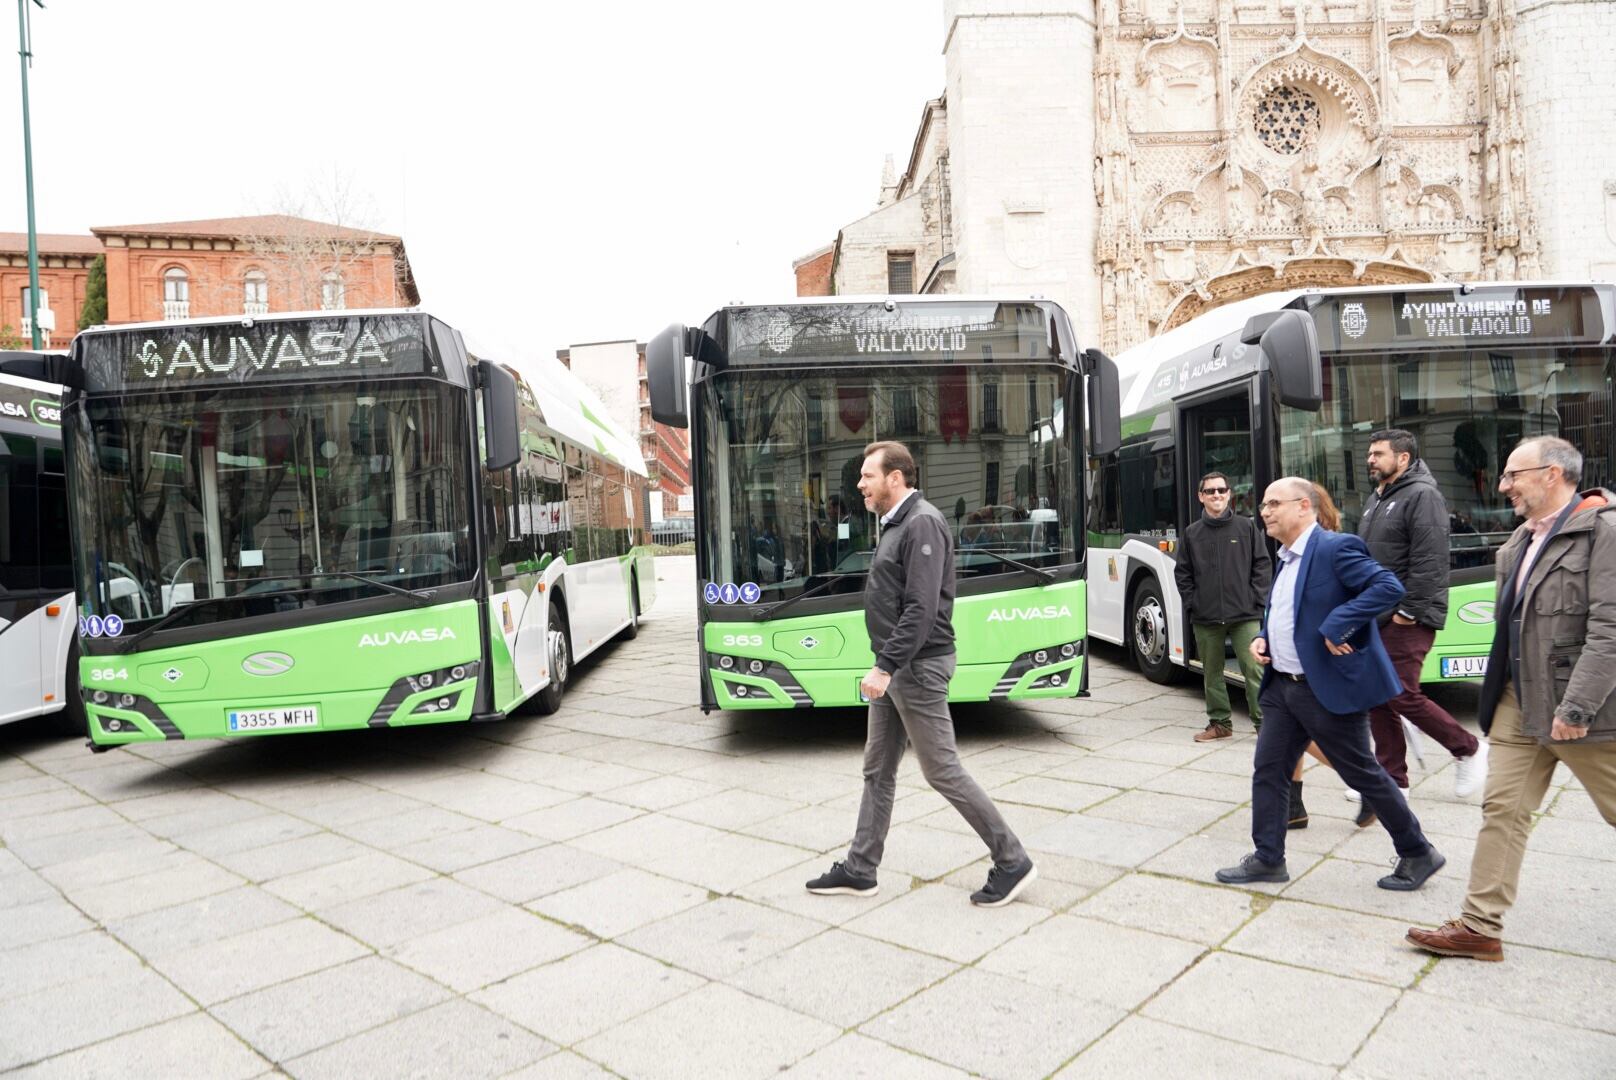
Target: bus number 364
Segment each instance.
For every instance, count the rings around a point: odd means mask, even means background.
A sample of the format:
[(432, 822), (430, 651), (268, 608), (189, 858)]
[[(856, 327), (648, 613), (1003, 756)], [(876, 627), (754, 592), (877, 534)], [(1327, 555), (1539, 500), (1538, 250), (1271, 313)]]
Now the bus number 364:
[(127, 668), (97, 668), (91, 670), (90, 675), (92, 681), (113, 680), (124, 680), (128, 678)]
[(723, 639), (723, 645), (727, 647), (762, 647), (764, 643), (763, 635), (755, 635), (741, 634), (739, 635), (725, 635)]

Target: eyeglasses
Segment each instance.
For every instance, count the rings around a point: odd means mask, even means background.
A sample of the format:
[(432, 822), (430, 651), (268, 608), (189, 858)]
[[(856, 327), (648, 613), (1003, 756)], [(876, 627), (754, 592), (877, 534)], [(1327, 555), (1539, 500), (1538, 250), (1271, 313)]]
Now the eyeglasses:
[(1545, 465), (1536, 467), (1514, 470), (1505, 470), (1500, 475), (1500, 481), (1513, 485), (1518, 477), (1523, 474), (1543, 470), (1554, 467), (1553, 465)]
[(1230, 489), (1224, 485), (1224, 487), (1202, 488), (1200, 493), (1208, 495), (1221, 495), (1229, 493)]
[(1273, 511), (1279, 509), (1284, 503), (1304, 501), (1305, 497), (1296, 497), (1294, 498), (1279, 500), (1266, 500), (1260, 504), (1260, 509), (1264, 511)]

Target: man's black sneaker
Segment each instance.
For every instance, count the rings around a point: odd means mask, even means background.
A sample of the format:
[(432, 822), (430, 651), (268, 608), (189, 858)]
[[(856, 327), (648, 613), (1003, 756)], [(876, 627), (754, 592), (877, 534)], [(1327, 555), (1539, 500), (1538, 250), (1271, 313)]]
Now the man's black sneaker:
[(848, 871), (843, 862), (837, 860), (826, 874), (806, 882), (806, 888), (812, 893), (823, 895), (841, 895), (874, 896), (878, 891), (878, 883), (874, 877), (860, 877)]
[(973, 904), (982, 907), (1001, 907), (1013, 901), (1037, 876), (1037, 870), (1030, 858), (1019, 867), (1008, 871), (1002, 870), (996, 866), (990, 869), (987, 880), (983, 887), (971, 895), (970, 899)]
[(1377, 815), (1367, 802), (1361, 802), (1359, 811), (1355, 819), (1355, 825), (1360, 829), (1369, 827), (1377, 822)]
[(1254, 852), (1244, 857), (1237, 866), (1217, 870), (1215, 876), (1219, 882), (1230, 884), (1242, 884), (1266, 882), (1273, 883), (1281, 883), (1289, 881), (1288, 869), (1283, 860), (1277, 866), (1262, 862)]
[(1416, 891), (1433, 875), (1445, 865), (1445, 857), (1431, 847), (1425, 855), (1413, 858), (1403, 857), (1396, 859), (1392, 874), (1381, 878), (1377, 883), (1381, 888), (1396, 891)]

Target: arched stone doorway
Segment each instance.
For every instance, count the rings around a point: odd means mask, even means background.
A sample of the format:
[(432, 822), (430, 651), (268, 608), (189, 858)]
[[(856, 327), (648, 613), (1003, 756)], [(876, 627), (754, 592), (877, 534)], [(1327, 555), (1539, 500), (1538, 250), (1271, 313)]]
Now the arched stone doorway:
[(1438, 279), (1430, 271), (1398, 261), (1373, 260), (1363, 263), (1342, 257), (1320, 256), (1295, 259), (1278, 266), (1269, 264), (1249, 265), (1214, 276), (1201, 288), (1186, 291), (1173, 301), (1156, 333), (1165, 332), (1223, 304), (1275, 291), (1313, 286), (1340, 287), (1429, 283)]

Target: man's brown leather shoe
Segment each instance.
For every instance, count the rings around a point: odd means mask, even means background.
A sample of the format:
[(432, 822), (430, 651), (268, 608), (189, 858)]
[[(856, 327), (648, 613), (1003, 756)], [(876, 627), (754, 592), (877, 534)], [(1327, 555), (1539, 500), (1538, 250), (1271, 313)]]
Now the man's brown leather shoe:
[(1205, 742), (1232, 737), (1232, 728), (1209, 723), (1205, 729), (1193, 737), (1195, 742)]
[(1412, 926), (1407, 932), (1405, 940), (1422, 949), (1439, 955), (1468, 958), (1486, 961), (1503, 961), (1502, 941), (1472, 932), (1459, 919), (1446, 921), (1438, 930), (1431, 931)]

